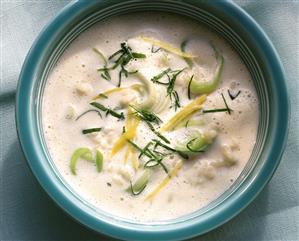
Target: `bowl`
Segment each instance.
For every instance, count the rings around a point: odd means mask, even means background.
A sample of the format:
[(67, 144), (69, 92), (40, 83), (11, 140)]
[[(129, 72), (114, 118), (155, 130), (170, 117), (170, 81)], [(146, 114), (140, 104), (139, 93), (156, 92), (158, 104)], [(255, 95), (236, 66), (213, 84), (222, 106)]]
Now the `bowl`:
[[(207, 1), (187, 0), (183, 1), (161, 0), (152, 1), (148, 0), (110, 1), (101, 0), (99, 1), (83, 1), (73, 2), (66, 6), (40, 34), (27, 55), (19, 78), (16, 102), (16, 116), (18, 133), (22, 148), (31, 169), (41, 185), (55, 202), (66, 212), (79, 222), (94, 230), (116, 238), (131, 240), (179, 240), (193, 237), (207, 232), (226, 222), (240, 212), (256, 197), (273, 175), (280, 161), (286, 141), (288, 128), (289, 112), (288, 97), (282, 65), (276, 51), (268, 37), (253, 19), (244, 11), (234, 3), (230, 1)], [(95, 23), (116, 15), (133, 13), (139, 11), (159, 11), (179, 14), (196, 20), (212, 29), (225, 38), (240, 55), (250, 72), (256, 88), (260, 104), (260, 115), (257, 139), (255, 146), (249, 161), (239, 177), (229, 189), (218, 198), (207, 206), (193, 213), (168, 221), (148, 223), (138, 223), (114, 216), (92, 206), (74, 192), (60, 175), (52, 161), (45, 143), (41, 121), (41, 102), (44, 88), (47, 77), (52, 68), (67, 46), (81, 33)]]

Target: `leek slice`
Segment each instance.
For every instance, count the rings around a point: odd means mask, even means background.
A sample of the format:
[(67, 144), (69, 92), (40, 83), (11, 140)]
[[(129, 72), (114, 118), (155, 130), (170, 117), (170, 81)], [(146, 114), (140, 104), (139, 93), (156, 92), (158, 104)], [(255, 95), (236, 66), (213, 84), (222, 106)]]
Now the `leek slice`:
[(178, 172), (181, 168), (183, 164), (183, 161), (181, 160), (179, 160), (175, 166), (171, 171), (166, 178), (164, 178), (162, 182), (150, 193), (146, 196), (145, 200), (147, 201), (151, 200), (167, 185), (172, 178), (176, 176)]
[(99, 172), (101, 172), (103, 168), (103, 155), (100, 151), (96, 150), (96, 160), (95, 158), (97, 170)]
[(192, 54), (181, 51), (180, 49), (174, 46), (169, 43), (152, 38), (148, 37), (143, 37), (142, 35), (141, 39), (152, 44), (165, 50), (174, 54), (175, 54), (184, 58), (196, 58), (197, 56)]
[(206, 95), (204, 95), (197, 97), (197, 98), (182, 109), (177, 113), (165, 124), (160, 128), (160, 131), (168, 131), (172, 130), (189, 116), (195, 112), (196, 111), (202, 108), (202, 105), (206, 99)]
[(187, 142), (177, 144), (176, 149), (185, 154), (189, 155), (193, 155), (199, 152), (203, 152), (210, 144), (200, 132), (196, 132), (196, 133), (189, 137), (186, 141)]
[(144, 85), (145, 92), (147, 93), (147, 98), (138, 103), (138, 107), (141, 109), (145, 109), (150, 110), (155, 113), (159, 113), (166, 109), (170, 104), (170, 99), (165, 97), (165, 90), (159, 86), (151, 82), (145, 75), (141, 73), (142, 71), (137, 72), (137, 76), (139, 79)]
[(92, 48), (92, 49), (103, 61), (106, 66), (108, 63), (106, 58), (102, 52), (96, 48)]
[(70, 165), (71, 173), (74, 175), (76, 175), (76, 165), (79, 158), (85, 159), (86, 160), (91, 161), (93, 160), (92, 155), (92, 153), (90, 149), (88, 148), (79, 148), (75, 150), (71, 157), (70, 161)]
[[(188, 64), (189, 68), (192, 68), (193, 64), (192, 60), (189, 58), (184, 57), (185, 62)], [(180, 48), (181, 46), (181, 51), (185, 53), (185, 50), (188, 40), (184, 40), (181, 44), (181, 45)]]
[(131, 187), (127, 188), (129, 189), (126, 189), (131, 191), (133, 195), (137, 195), (141, 193), (145, 188), (148, 183), (149, 180), (151, 175), (151, 171), (149, 169), (145, 169), (141, 176), (132, 184), (131, 182)]
[(214, 75), (214, 77), (209, 81), (202, 82), (194, 78), (190, 86), (190, 91), (194, 94), (207, 94), (212, 92), (216, 89), (219, 84), (223, 70), (224, 60), (224, 58), (218, 51), (215, 47), (213, 47), (215, 54), (217, 62), (217, 66)]

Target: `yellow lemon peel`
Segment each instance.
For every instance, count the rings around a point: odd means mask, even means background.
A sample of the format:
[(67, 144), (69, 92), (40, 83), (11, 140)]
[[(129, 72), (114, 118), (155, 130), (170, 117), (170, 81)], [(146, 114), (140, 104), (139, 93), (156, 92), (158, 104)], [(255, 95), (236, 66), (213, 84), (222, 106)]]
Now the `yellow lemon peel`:
[(151, 200), (167, 185), (172, 178), (176, 176), (178, 172), (181, 168), (183, 164), (183, 161), (181, 160), (180, 159), (172, 170), (168, 175), (166, 178), (164, 178), (162, 182), (151, 192), (146, 196), (145, 200), (147, 201)]
[(174, 46), (169, 43), (152, 38), (148, 37), (141, 36), (140, 38), (145, 41), (151, 43), (156, 46), (166, 50), (167, 51), (175, 54), (184, 58), (195, 58), (199, 56), (193, 55), (193, 54), (181, 51), (180, 49)]
[(202, 108), (202, 105), (206, 99), (207, 96), (205, 95), (201, 95), (187, 105), (177, 113), (166, 123), (160, 128), (160, 131), (168, 131), (173, 129), (181, 122), (196, 111)]

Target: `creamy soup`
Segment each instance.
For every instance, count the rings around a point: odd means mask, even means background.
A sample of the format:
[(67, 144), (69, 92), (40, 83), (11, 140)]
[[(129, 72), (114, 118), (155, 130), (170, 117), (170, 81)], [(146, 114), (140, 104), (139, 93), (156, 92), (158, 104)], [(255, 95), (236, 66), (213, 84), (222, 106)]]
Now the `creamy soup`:
[(249, 73), (241, 59), (226, 41), (210, 30), (196, 22), (176, 15), (140, 13), (128, 16), (119, 16), (97, 24), (80, 35), (65, 51), (49, 75), (44, 93), (42, 111), (44, 134), (49, 152), (58, 171), (75, 192), (88, 202), (100, 209), (118, 216), (141, 222), (159, 221), (179, 217), (202, 208), (217, 198), (228, 189), (240, 174), (249, 159), (256, 140), (258, 124), (259, 106), (255, 89)]

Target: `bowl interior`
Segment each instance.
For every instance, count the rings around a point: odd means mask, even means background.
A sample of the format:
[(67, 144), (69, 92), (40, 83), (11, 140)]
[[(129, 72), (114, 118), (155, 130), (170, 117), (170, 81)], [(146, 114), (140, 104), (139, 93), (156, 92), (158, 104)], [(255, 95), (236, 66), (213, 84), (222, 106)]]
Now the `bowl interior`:
[[(246, 206), (257, 194), (270, 178), (278, 164), (284, 142), (276, 143), (274, 139), (278, 137), (284, 140), (287, 127), (287, 119), (279, 119), (277, 114), (279, 106), (287, 106), (286, 97), (282, 98), (283, 103), (278, 103), (278, 83), (273, 82), (274, 78), (283, 78), (283, 73), (274, 73), (267, 57), (267, 49), (263, 49), (264, 38), (258, 45), (258, 38), (250, 35), (250, 28), (258, 28), (254, 24), (245, 29), (243, 21), (236, 22), (237, 14), (246, 14), (230, 3), (211, 3), (192, 1), (172, 1), (164, 0), (152, 2), (148, 1), (117, 1), (112, 4), (108, 1), (88, 3), (81, 2), (71, 5), (64, 12), (69, 18), (56, 18), (47, 30), (47, 34), (41, 35), (39, 41), (43, 43), (42, 57), (36, 56), (35, 70), (33, 74), (34, 81), (27, 88), (30, 95), (29, 115), (25, 121), (30, 122), (29, 128), (34, 136), (32, 142), (38, 150), (37, 156), (39, 164), (33, 164), (31, 160), (29, 151), (25, 152), (31, 168), (44, 187), (59, 205), (74, 217), (85, 224), (94, 229), (116, 237), (144, 240), (153, 239), (154, 235), (146, 238), (139, 235), (154, 231), (159, 239), (177, 239), (181, 237), (186, 237), (205, 232), (226, 221)], [(178, 14), (194, 19), (212, 29), (227, 40), (238, 53), (246, 65), (251, 75), (258, 95), (260, 107), (260, 115), (257, 140), (250, 159), (239, 177), (230, 188), (217, 199), (205, 207), (195, 212), (176, 219), (151, 223), (137, 223), (118, 217), (112, 216), (88, 203), (73, 190), (63, 179), (56, 168), (48, 152), (43, 133), (41, 119), (42, 98), (45, 85), (48, 75), (61, 55), (70, 43), (80, 34), (94, 24), (110, 17), (122, 14), (129, 14), (138, 11), (160, 11)], [(286, 123), (279, 133), (276, 129), (279, 123)], [(227, 13), (224, 8), (233, 8), (236, 12)], [(113, 227), (118, 227), (119, 233), (114, 235)], [(283, 114), (288, 117), (288, 111), (286, 107)], [(259, 179), (259, 175), (265, 175), (264, 179)], [(197, 227), (197, 231), (191, 231), (193, 227)], [(45, 39), (51, 35), (50, 41)], [(273, 159), (272, 164), (270, 159), (272, 154)], [(130, 230), (136, 230), (134, 235)], [(273, 58), (277, 58), (274, 51)], [(37, 165), (41, 169), (37, 172)], [(18, 117), (18, 122), (23, 121)], [(281, 88), (285, 88), (283, 82)], [(18, 98), (22, 98), (21, 92)], [(182, 228), (185, 232), (179, 232)], [(277, 151), (273, 149), (276, 145)], [(255, 186), (251, 185), (255, 181)]]

